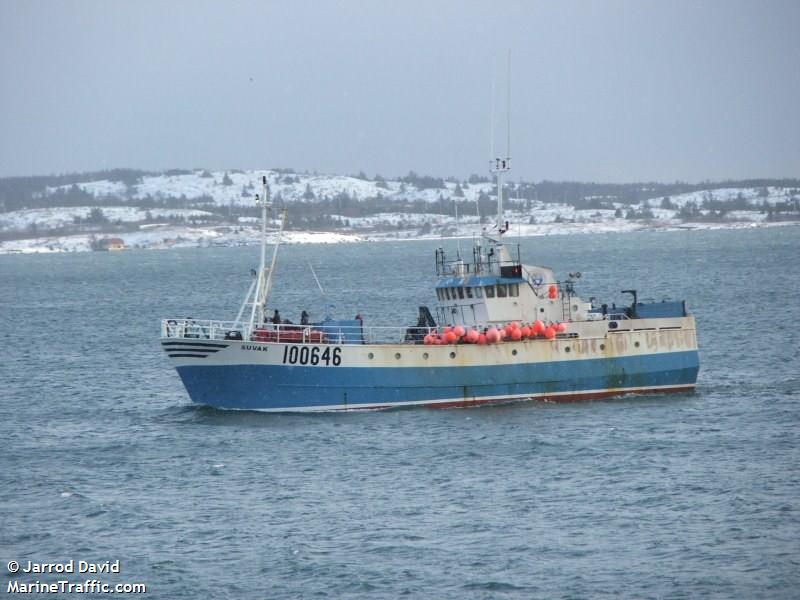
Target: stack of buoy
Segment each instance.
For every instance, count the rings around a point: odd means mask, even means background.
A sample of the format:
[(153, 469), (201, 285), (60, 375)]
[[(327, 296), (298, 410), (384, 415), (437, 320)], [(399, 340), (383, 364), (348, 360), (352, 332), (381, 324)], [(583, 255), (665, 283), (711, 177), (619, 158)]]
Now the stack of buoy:
[(516, 321), (508, 323), (503, 327), (490, 326), (482, 331), (474, 328), (466, 328), (460, 325), (452, 327), (446, 326), (439, 331), (435, 329), (431, 330), (423, 339), (425, 345), (444, 345), (462, 343), (483, 345), (488, 344), (495, 344), (505, 341), (520, 341), (541, 338), (551, 340), (556, 338), (557, 334), (567, 332), (567, 323), (553, 323), (546, 325), (539, 319), (530, 324), (522, 324)]
[(532, 336), (537, 337), (543, 335), (545, 328), (544, 323), (540, 320), (537, 319), (532, 326)]

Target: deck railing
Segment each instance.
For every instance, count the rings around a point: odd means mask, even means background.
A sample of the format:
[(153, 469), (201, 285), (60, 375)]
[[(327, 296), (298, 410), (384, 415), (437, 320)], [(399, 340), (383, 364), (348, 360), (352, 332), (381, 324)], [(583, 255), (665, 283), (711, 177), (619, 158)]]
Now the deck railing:
[[(167, 338), (209, 340), (237, 340), (263, 342), (348, 344), (352, 345), (375, 344), (421, 343), (425, 335), (436, 331), (435, 328), (421, 327), (391, 327), (375, 326), (371, 327), (355, 326), (326, 325), (266, 324), (251, 331), (248, 323), (232, 321), (206, 320), (187, 318), (162, 319), (161, 326), (161, 338)], [(622, 314), (605, 315), (604, 320), (617, 321), (630, 321), (629, 316)], [(570, 337), (574, 334), (558, 334), (558, 337)], [(618, 328), (610, 323), (610, 329), (613, 333)]]
[[(161, 326), (161, 337), (168, 338), (219, 340), (270, 341), (279, 342), (294, 342), (298, 343), (311, 342), (319, 343), (322, 338), (323, 343), (342, 344), (391, 344), (416, 341), (406, 339), (409, 327), (371, 327), (328, 325), (266, 324), (251, 331), (248, 323), (229, 321), (206, 320), (186, 318), (162, 319)], [(420, 328), (416, 333), (422, 338), (428, 332), (428, 328)]]
[(220, 340), (231, 339), (230, 335), (237, 331), (244, 338), (245, 325), (241, 322), (230, 321), (198, 320), (190, 318), (177, 318), (173, 319), (163, 319), (161, 325), (161, 337)]

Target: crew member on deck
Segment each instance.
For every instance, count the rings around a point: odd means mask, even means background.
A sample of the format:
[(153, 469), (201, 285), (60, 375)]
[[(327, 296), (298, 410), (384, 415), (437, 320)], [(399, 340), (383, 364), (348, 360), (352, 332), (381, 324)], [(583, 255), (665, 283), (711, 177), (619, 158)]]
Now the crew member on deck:
[(279, 324), (281, 323), (281, 319), (279, 313), (279, 312), (276, 308), (273, 315), (272, 322), (274, 324)]
[(301, 317), (300, 324), (303, 325), (308, 325), (309, 323), (309, 314), (304, 309), (301, 313)]

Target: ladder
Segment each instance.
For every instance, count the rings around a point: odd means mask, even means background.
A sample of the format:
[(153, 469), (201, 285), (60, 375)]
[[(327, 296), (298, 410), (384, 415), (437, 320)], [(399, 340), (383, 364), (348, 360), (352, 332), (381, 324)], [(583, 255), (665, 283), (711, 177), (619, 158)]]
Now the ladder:
[(571, 292), (568, 290), (562, 290), (562, 320), (566, 322), (567, 321), (571, 321)]

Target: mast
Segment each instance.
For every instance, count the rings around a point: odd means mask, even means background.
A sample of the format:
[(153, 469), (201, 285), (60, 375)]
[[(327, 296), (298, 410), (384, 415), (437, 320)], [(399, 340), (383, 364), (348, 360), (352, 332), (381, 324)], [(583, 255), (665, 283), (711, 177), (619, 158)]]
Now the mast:
[[(493, 156), (490, 162), (490, 172), (495, 174), (497, 189), (497, 223), (498, 233), (501, 237), (508, 230), (504, 219), (503, 196), (504, 174), (511, 170), (511, 161), (510, 150), (511, 146), (510, 129), (511, 118), (510, 114), (511, 110), (510, 90), (510, 74), (511, 54), (509, 49), (508, 57), (507, 90), (507, 151), (504, 157)], [(494, 154), (494, 149), (493, 116), (491, 138), (492, 154)], [(492, 104), (494, 107), (494, 94), (493, 92)]]
[[(262, 203), (261, 243), (260, 260), (260, 264), (258, 274), (257, 290), (256, 297), (259, 301), (254, 304), (252, 317), (256, 319), (255, 323), (260, 324), (264, 322), (264, 313), (265, 307), (263, 301), (263, 296), (266, 256), (266, 234), (267, 212), (269, 201), (269, 190), (266, 175), (262, 175)], [(258, 195), (256, 197), (256, 204), (260, 203)], [(251, 326), (254, 325), (251, 317)]]
[(261, 204), (262, 210), (261, 244), (260, 263), (255, 284), (248, 293), (248, 297), (252, 292), (252, 308), (250, 318), (250, 327), (251, 331), (264, 322), (267, 301), (272, 284), (273, 275), (277, 261), (277, 256), (287, 218), (287, 210), (283, 210), (281, 216), (281, 222), (274, 248), (270, 266), (266, 267), (266, 256), (267, 236), (266, 229), (268, 208), (271, 208), (269, 187), (266, 176), (262, 176), (262, 197), (256, 196), (256, 205)]
[(277, 260), (278, 250), (282, 240), (282, 235), (287, 219), (288, 211), (284, 208), (281, 212), (281, 220), (277, 238), (274, 249), (270, 267), (268, 273), (262, 300), (261, 301), (261, 309), (263, 313), (272, 286), (273, 276)]

